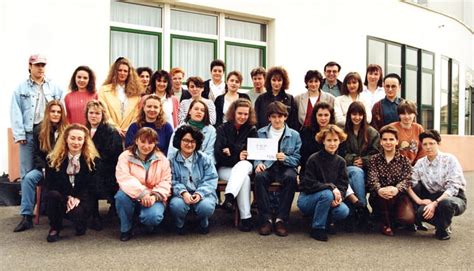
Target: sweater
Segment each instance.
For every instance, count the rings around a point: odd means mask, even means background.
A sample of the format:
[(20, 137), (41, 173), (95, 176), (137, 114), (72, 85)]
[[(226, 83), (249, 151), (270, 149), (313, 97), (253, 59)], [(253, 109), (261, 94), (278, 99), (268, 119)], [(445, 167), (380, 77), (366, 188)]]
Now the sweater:
[(66, 111), (67, 119), (70, 124), (77, 123), (84, 125), (86, 125), (86, 119), (85, 112), (86, 106), (89, 101), (98, 99), (98, 95), (95, 91), (94, 93), (74, 91), (75, 92), (70, 92), (65, 96), (64, 101)]
[[(236, 163), (240, 161), (240, 152), (247, 149), (247, 138), (257, 138), (257, 131), (255, 127), (247, 124), (242, 125), (238, 131), (234, 123), (227, 122), (222, 124), (217, 128), (216, 133), (216, 140), (214, 148), (214, 154), (217, 164), (217, 168), (224, 166), (225, 167), (233, 167)], [(229, 148), (231, 156), (224, 155), (221, 151), (225, 148)]]

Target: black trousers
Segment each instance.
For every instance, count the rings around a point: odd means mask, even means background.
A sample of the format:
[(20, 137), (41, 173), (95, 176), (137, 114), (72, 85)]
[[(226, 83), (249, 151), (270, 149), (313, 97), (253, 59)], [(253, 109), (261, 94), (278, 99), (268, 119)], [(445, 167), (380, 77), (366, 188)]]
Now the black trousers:
[[(466, 199), (462, 190), (460, 190), (457, 196), (451, 197), (446, 198), (439, 202), (436, 208), (434, 217), (429, 220), (423, 219), (424, 207), (427, 205), (415, 205), (416, 214), (416, 218), (417, 222), (425, 221), (433, 225), (438, 229), (444, 229), (448, 228), (451, 224), (453, 216), (457, 216), (462, 214), (466, 210), (467, 204)], [(434, 201), (445, 192), (430, 193), (420, 181), (413, 189), (416, 194), (422, 199), (429, 199)]]
[(47, 212), (50, 224), (51, 230), (59, 231), (62, 229), (63, 219), (66, 218), (71, 220), (75, 225), (76, 229), (86, 229), (87, 223), (87, 213), (86, 202), (81, 201), (78, 206), (73, 209), (66, 214), (67, 206), (67, 196), (62, 194), (55, 190), (51, 190), (53, 191), (48, 191), (47, 198)]
[(279, 218), (285, 221), (288, 221), (290, 212), (296, 189), (297, 183), (296, 179), (297, 175), (296, 171), (294, 168), (274, 163), (271, 167), (260, 173), (256, 173), (255, 178), (255, 182), (257, 202), (257, 207), (259, 215), (259, 219), (260, 223), (270, 220), (272, 216), (270, 205), (270, 201), (268, 189), (271, 183), (276, 181), (281, 184), (280, 197), (278, 209), (276, 218)]

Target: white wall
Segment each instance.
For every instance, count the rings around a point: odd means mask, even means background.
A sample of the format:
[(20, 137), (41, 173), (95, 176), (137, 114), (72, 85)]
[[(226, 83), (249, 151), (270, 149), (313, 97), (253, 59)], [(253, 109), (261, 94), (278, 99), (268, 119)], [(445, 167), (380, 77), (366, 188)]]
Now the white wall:
[(108, 70), (109, 27), (109, 15), (110, 5), (108, 0), (38, 0), (6, 1), (1, 0), (0, 5), (0, 18), (1, 43), (0, 58), (3, 62), (0, 66), (0, 89), (3, 93), (0, 102), (0, 173), (8, 171), (6, 130), (10, 125), (9, 112), (11, 96), (17, 85), (28, 77), (28, 56), (35, 53), (41, 53), (46, 55), (48, 59), (46, 74), (66, 90), (72, 73), (77, 66), (86, 64), (91, 67), (98, 75), (98, 83), (102, 83)]
[[(333, 59), (342, 65), (341, 80), (348, 71), (357, 71), (365, 77), (367, 35), (373, 36), (435, 52), (435, 110), (439, 108), (440, 57), (443, 55), (460, 61), (461, 72), (460, 89), (463, 96), (465, 67), (474, 68), (474, 36), (466, 28), (450, 18), (395, 0), (337, 0), (325, 1), (297, 0), (289, 1), (255, 0), (224, 1), (219, 0), (165, 0), (169, 4), (250, 17), (268, 22), (268, 51), (267, 66), (282, 65), (287, 68), (290, 75), (290, 93), (297, 94), (305, 91), (303, 78), (308, 69), (317, 69), (322, 71), (324, 64)], [(65, 88), (75, 67), (84, 64), (91, 66), (98, 75), (98, 86), (102, 83), (108, 70), (109, 26), (110, 0), (31, 0), (15, 1), (0, 1), (0, 29), (2, 37), (0, 56), (4, 64), (0, 67), (0, 71), (4, 76), (0, 76), (0, 88), (5, 93), (0, 105), (3, 115), (0, 119), (0, 142), (5, 144), (0, 144), (0, 173), (7, 168), (6, 128), (9, 127), (8, 111), (12, 91), (19, 82), (27, 77), (27, 58), (32, 53), (40, 52), (48, 55), (49, 59), (47, 74)], [(435, 124), (439, 123), (439, 111), (435, 111)], [(464, 126), (463, 116), (460, 120), (460, 127)], [(465, 99), (460, 99), (462, 106)]]

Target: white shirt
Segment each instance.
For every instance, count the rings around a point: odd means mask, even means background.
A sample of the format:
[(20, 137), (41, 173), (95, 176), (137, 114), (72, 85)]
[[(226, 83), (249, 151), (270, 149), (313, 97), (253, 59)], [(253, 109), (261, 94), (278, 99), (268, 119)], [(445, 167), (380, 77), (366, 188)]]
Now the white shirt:
[(275, 129), (274, 129), (271, 125), (270, 130), (270, 138), (280, 140), (281, 137), (284, 131), (284, 128), (278, 129), (279, 130)]
[(369, 90), (368, 90), (367, 86), (364, 86), (364, 88), (361, 94), (360, 95), (363, 99), (367, 101), (370, 107), (370, 110), (372, 110), (372, 108), (376, 102), (377, 102), (385, 97), (385, 93), (384, 88), (380, 87), (377, 87), (377, 88), (373, 93)]
[[(350, 105), (353, 101), (351, 97), (348, 95), (342, 95), (335, 98), (334, 107), (335, 114), (336, 124), (341, 127), (344, 127), (346, 120), (346, 116), (348, 109)], [(371, 114), (371, 110), (368, 110), (369, 106), (369, 103), (359, 95), (358, 95), (355, 101), (359, 101), (363, 103), (366, 110), (367, 118), (367, 123), (371, 122), (372, 115)]]
[(212, 97), (210, 94), (208, 98), (214, 101), (216, 97), (225, 93), (225, 83), (223, 80), (220, 84), (216, 85), (215, 85), (212, 79), (211, 79), (209, 83), (210, 90), (212, 93)]

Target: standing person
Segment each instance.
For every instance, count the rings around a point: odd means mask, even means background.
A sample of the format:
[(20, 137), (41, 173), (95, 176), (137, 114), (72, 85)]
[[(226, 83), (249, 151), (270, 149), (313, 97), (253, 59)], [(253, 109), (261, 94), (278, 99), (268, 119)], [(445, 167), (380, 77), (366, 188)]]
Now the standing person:
[(107, 78), (99, 91), (99, 99), (104, 105), (111, 122), (118, 128), (122, 137), (124, 137), (129, 126), (135, 118), (138, 110), (138, 106), (143, 90), (141, 83), (139, 81), (138, 76), (129, 60), (123, 57), (119, 57), (110, 68)]
[(99, 199), (106, 199), (110, 205), (108, 216), (112, 216), (116, 214), (114, 196), (118, 189), (117, 182), (115, 176), (115, 170), (119, 156), (123, 150), (122, 138), (116, 128), (109, 123), (107, 113), (103, 104), (97, 100), (87, 102), (85, 115), (87, 119), (86, 126), (89, 129), (92, 140), (101, 158), (101, 166), (99, 169), (99, 176), (101, 176), (94, 185), (94, 193), (91, 197), (91, 214), (92, 220), (90, 226), (91, 229), (99, 230), (103, 229), (102, 220), (99, 214)]
[(171, 172), (170, 163), (162, 152), (158, 149), (156, 132), (152, 129), (147, 127), (142, 127), (136, 134), (132, 145), (120, 155), (118, 161), (116, 169), (116, 176), (120, 189), (115, 196), (117, 213), (120, 219), (120, 241), (128, 241), (132, 236), (132, 228), (134, 212), (138, 208), (140, 222), (145, 225), (147, 232), (153, 232), (163, 219), (167, 201), (171, 193)]
[(329, 61), (324, 67), (324, 71), (325, 77), (322, 81), (321, 84), (321, 88), (322, 90), (331, 94), (335, 97), (337, 97), (341, 95), (342, 88), (343, 86), (342, 82), (338, 79), (339, 74), (341, 70), (341, 66), (337, 63), (333, 61)]
[(134, 143), (136, 134), (141, 127), (148, 127), (153, 129), (157, 134), (157, 148), (161, 151), (166, 154), (167, 153), (171, 137), (173, 133), (173, 129), (171, 125), (166, 121), (165, 116), (160, 98), (157, 95), (154, 94), (146, 96), (146, 97), (138, 115), (135, 122), (131, 124), (126, 134), (125, 139), (125, 147), (129, 147)]
[(226, 87), (224, 79), (224, 75), (226, 68), (225, 64), (222, 60), (216, 59), (211, 62), (210, 65), (211, 79), (206, 80), (204, 83), (204, 90), (202, 93), (202, 97), (210, 100), (214, 102), (216, 97), (223, 94), (225, 91)]
[[(297, 183), (296, 179), (297, 175), (296, 169), (299, 165), (301, 142), (298, 132), (290, 128), (285, 122), (288, 117), (287, 107), (282, 103), (277, 101), (269, 104), (267, 111), (267, 117), (270, 122), (270, 124), (258, 130), (258, 138), (270, 138), (278, 140), (278, 152), (276, 155), (276, 161), (270, 160), (258, 160), (254, 161), (255, 171), (255, 182), (257, 202), (257, 206), (259, 215), (260, 227), (258, 231), (260, 235), (267, 235), (271, 234), (274, 225), (274, 229), (276, 234), (283, 237), (288, 235), (287, 224), (289, 219), (290, 211)], [(274, 224), (270, 207), (269, 194), (268, 188), (275, 180), (281, 184), (280, 200)]]
[(319, 151), (323, 148), (323, 145), (319, 143), (316, 139), (316, 135), (324, 128), (331, 124), (335, 124), (334, 110), (332, 106), (325, 102), (321, 102), (316, 104), (312, 112), (311, 121), (309, 127), (303, 127), (300, 132), (300, 136), (302, 141), (300, 165), (300, 178), (305, 176), (304, 172), (307, 161), (311, 155)]
[(236, 199), (240, 217), (240, 221), (239, 230), (246, 232), (252, 230), (252, 224), (250, 208), (250, 193), (251, 185), (249, 176), (253, 171), (253, 166), (251, 162), (247, 160), (247, 139), (257, 137), (257, 131), (254, 125), (256, 122), (254, 113), (251, 102), (247, 99), (240, 98), (231, 104), (226, 114), (227, 122), (223, 123), (217, 128), (217, 132), (214, 153), (217, 163), (218, 174), (220, 179), (227, 181), (225, 193), (225, 200), (222, 205), (227, 211), (232, 211), (234, 200)]
[(399, 105), (403, 99), (397, 96), (401, 88), (402, 81), (400, 76), (394, 73), (390, 73), (385, 76), (383, 82), (384, 82), (385, 98), (375, 103), (372, 108), (372, 115), (373, 117), (370, 123), (376, 130), (380, 130), (384, 126), (389, 124), (393, 122), (399, 121), (399, 115), (397, 111)]
[(65, 96), (64, 101), (68, 121), (70, 124), (77, 123), (84, 125), (86, 124), (86, 118), (84, 112), (85, 112), (86, 104), (91, 100), (97, 100), (98, 98), (95, 81), (96, 80), (94, 72), (87, 66), (79, 66), (74, 72), (70, 80), (69, 88), (70, 92)]
[(425, 221), (436, 226), (435, 237), (440, 240), (446, 240), (450, 239), (450, 227), (453, 216), (461, 215), (466, 209), (466, 198), (465, 194), (466, 186), (466, 181), (463, 175), (463, 171), (459, 162), (456, 157), (451, 154), (441, 152), (438, 148), (442, 138), (436, 130), (429, 130), (419, 134), (419, 139), (427, 155), (419, 160), (418, 160), (413, 169), (412, 179), (413, 187), (408, 189), (408, 193), (417, 206), (416, 219), (418, 224)]
[[(366, 109), (370, 107), (368, 102), (362, 98), (360, 94), (362, 91), (362, 83), (360, 75), (356, 72), (349, 72), (345, 77), (342, 85), (341, 96), (336, 97), (334, 104), (336, 123), (339, 127), (344, 127), (345, 125), (347, 111), (351, 103), (355, 101), (359, 101), (363, 103), (363, 104)], [(367, 120), (370, 124), (371, 118), (372, 120), (371, 112), (366, 110), (367, 114)]]
[(35, 193), (37, 184), (44, 178), (44, 171), (47, 165), (46, 157), (53, 149), (57, 139), (65, 129), (67, 125), (67, 121), (64, 108), (61, 102), (56, 100), (51, 100), (46, 106), (43, 121), (34, 127), (33, 134), (33, 143), (34, 147), (33, 158), (34, 168), (25, 175), (21, 182), (21, 199), (20, 214), (23, 216), (21, 222), (15, 227), (14, 232), (19, 232), (33, 228), (33, 223), (32, 219), (34, 210), (35, 200)]
[(217, 127), (221, 124), (227, 121), (225, 117), (227, 110), (233, 102), (240, 98), (244, 98), (250, 100), (249, 96), (246, 94), (237, 92), (240, 88), (243, 78), (240, 72), (236, 71), (231, 71), (227, 76), (227, 80), (225, 93), (217, 97), (215, 101), (216, 113), (216, 122), (215, 126)]
[[(211, 124), (210, 120), (209, 111), (206, 103), (201, 99), (191, 101), (190, 109), (182, 125), (189, 125), (194, 127), (198, 129), (204, 136), (203, 143), (199, 145), (202, 147), (198, 149), (210, 157), (211, 161), (215, 164), (214, 151), (214, 147), (216, 139), (216, 132), (215, 128)], [(168, 152), (167, 156), (170, 160), (178, 150), (173, 145), (168, 148)], [(170, 142), (173, 142), (173, 137), (176, 135), (173, 132)]]
[(413, 207), (406, 193), (411, 184), (411, 180), (412, 168), (408, 159), (400, 154), (397, 149), (398, 139), (398, 133), (396, 129), (391, 126), (385, 126), (380, 130), (381, 144), (383, 152), (374, 155), (369, 159), (368, 176), (368, 186), (370, 190), (370, 195), (369, 199), (373, 212), (381, 216), (382, 222), (381, 232), (385, 235), (392, 236), (394, 235), (392, 228), (394, 220), (405, 224), (412, 225), (415, 220)]
[(10, 112), (11, 125), (13, 136), (15, 143), (19, 143), (20, 169), (20, 177), (23, 179), (27, 173), (33, 169), (33, 155), (34, 151), (33, 134), (33, 130), (43, 119), (47, 103), (53, 100), (61, 100), (63, 93), (62, 89), (45, 76), (45, 67), (47, 63), (46, 56), (36, 54), (30, 56), (28, 63), (29, 78), (21, 83), (15, 90), (12, 96)]
[(308, 160), (304, 178), (301, 184), (301, 191), (298, 201), (298, 206), (303, 213), (307, 215), (313, 216), (310, 235), (315, 239), (321, 241), (327, 241), (328, 237), (326, 232), (330, 223), (345, 219), (349, 214), (349, 209), (343, 201), (348, 185), (348, 178), (344, 159), (336, 154), (340, 143), (346, 139), (346, 135), (338, 126), (330, 124), (317, 134), (317, 141), (325, 147), (322, 150), (312, 155)]
[(255, 105), (255, 102), (258, 97), (262, 94), (266, 92), (265, 87), (266, 70), (262, 67), (257, 67), (253, 69), (252, 70), (250, 74), (252, 80), (253, 88), (247, 92), (247, 94), (250, 98), (252, 105)]
[(419, 135), (424, 131), (423, 127), (419, 124), (415, 122), (417, 111), (416, 106), (412, 101), (403, 100), (399, 105), (397, 110), (399, 115), (400, 121), (390, 124), (392, 126), (398, 131), (399, 141), (398, 149), (400, 154), (408, 158), (412, 166), (415, 165), (416, 161), (426, 155), (419, 140)]
[(321, 91), (321, 83), (323, 79), (321, 73), (316, 70), (309, 70), (306, 74), (304, 79), (307, 90), (308, 91), (295, 97), (296, 105), (298, 109), (298, 120), (301, 127), (306, 127), (310, 126), (313, 109), (317, 103), (321, 102), (325, 102), (329, 104), (333, 107), (334, 105), (334, 95)]
[(267, 114), (267, 109), (269, 104), (275, 101), (282, 102), (287, 108), (288, 114), (286, 120), (285, 120), (289, 127), (295, 130), (299, 131), (298, 115), (297, 117), (298, 112), (296, 103), (294, 98), (291, 94), (287, 94), (286, 91), (289, 87), (289, 79), (287, 71), (282, 67), (273, 67), (268, 70), (266, 79), (265, 80), (265, 84), (266, 92), (258, 97), (255, 103), (255, 109), (257, 117), (257, 128), (259, 129), (268, 125), (269, 121)]
[(85, 126), (78, 124), (72, 124), (67, 127), (64, 132), (59, 138), (52, 152), (47, 156), (48, 164), (45, 176), (45, 183), (48, 190), (47, 197), (47, 212), (50, 224), (50, 229), (47, 238), (47, 242), (57, 242), (60, 238), (59, 234), (62, 229), (63, 218), (68, 218), (74, 222), (77, 237), (78, 236), (84, 235), (87, 229), (87, 219), (90, 207), (89, 205), (90, 189), (98, 177), (96, 175), (97, 168), (100, 168), (99, 162), (99, 155), (89, 135), (89, 131)]
[(196, 100), (202, 100), (206, 105), (209, 111), (210, 122), (213, 126), (216, 121), (216, 112), (215, 105), (213, 101), (202, 97), (201, 94), (203, 90), (204, 83), (200, 77), (189, 77), (186, 82), (191, 98), (189, 99), (182, 100), (179, 107), (178, 122), (179, 125), (183, 124), (186, 117), (190, 108), (191, 103)]
[(150, 80), (151, 77), (153, 73), (152, 69), (148, 67), (138, 67), (136, 71), (143, 89), (147, 93), (149, 92)]
[(191, 96), (188, 91), (183, 88), (182, 86), (185, 73), (183, 69), (179, 67), (175, 67), (170, 70), (170, 75), (172, 79), (172, 86), (173, 94), (178, 100), (180, 102), (185, 99), (187, 99), (191, 98)]
[(385, 92), (383, 86), (382, 88), (383, 82), (383, 74), (382, 69), (379, 65), (375, 64), (369, 64), (366, 70), (366, 74), (364, 82), (364, 87), (363, 91), (361, 95), (363, 99), (369, 102), (370, 108), (367, 108), (367, 111), (371, 111), (375, 103), (379, 101), (385, 97)]
[(209, 234), (209, 219), (214, 212), (217, 201), (216, 192), (218, 177), (213, 161), (206, 155), (199, 151), (204, 138), (203, 134), (197, 128), (187, 125), (183, 125), (176, 130), (173, 145), (179, 151), (170, 157), (170, 161), (172, 166), (172, 178), (173, 196), (170, 202), (170, 210), (175, 219), (176, 232), (180, 235), (186, 234), (185, 221), (187, 214), (190, 210), (194, 212), (200, 220), (199, 231), (202, 234)]
[(164, 112), (166, 121), (171, 125), (173, 129), (178, 126), (178, 120), (179, 102), (177, 97), (173, 96), (172, 87), (172, 80), (169, 73), (163, 70), (159, 70), (152, 74), (149, 91), (150, 90), (148, 94), (154, 94), (158, 96), (162, 104), (162, 108)]

